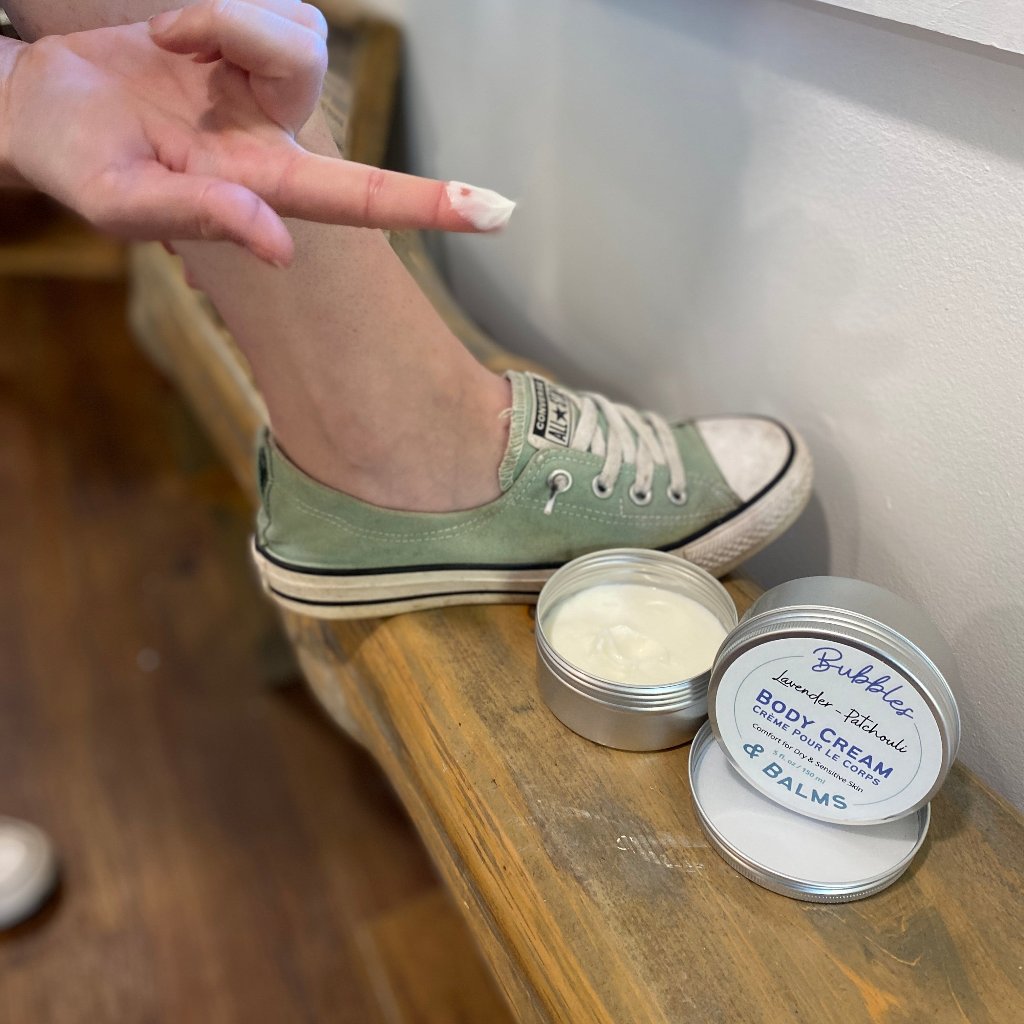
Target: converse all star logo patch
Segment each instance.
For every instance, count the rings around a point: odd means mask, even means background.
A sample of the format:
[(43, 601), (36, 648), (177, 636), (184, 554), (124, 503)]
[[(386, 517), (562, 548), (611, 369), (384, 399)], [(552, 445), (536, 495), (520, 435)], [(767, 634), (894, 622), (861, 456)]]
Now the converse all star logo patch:
[(567, 447), (569, 443), (572, 433), (575, 408), (566, 393), (549, 382), (537, 377), (531, 377), (534, 394), (534, 414), (531, 432), (532, 440)]

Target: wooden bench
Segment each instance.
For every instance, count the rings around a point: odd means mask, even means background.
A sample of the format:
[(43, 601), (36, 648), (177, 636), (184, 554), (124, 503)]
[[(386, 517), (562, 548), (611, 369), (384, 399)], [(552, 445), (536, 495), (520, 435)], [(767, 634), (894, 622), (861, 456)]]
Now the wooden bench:
[[(858, 1024), (1024, 1022), (1024, 822), (958, 765), (935, 802), (932, 832), (911, 871), (892, 888), (864, 902), (813, 906), (773, 895), (742, 879), (709, 849), (692, 815), (685, 749), (653, 754), (622, 753), (593, 745), (563, 728), (540, 702), (535, 684), (532, 609), (505, 606), (449, 609), (353, 623), (325, 623), (286, 613), (283, 621), (307, 679), (330, 716), (371, 751), (401, 797), (519, 1020), (592, 1024), (639, 1022), (794, 1022)], [(132, 321), (147, 350), (178, 382), (239, 479), (253, 493), (252, 445), (265, 413), (233, 341), (202, 298), (186, 286), (175, 262), (154, 246), (134, 252)], [(378, 24), (350, 23), (335, 42), (335, 65), (349, 70), (332, 81), (330, 96), (339, 137), (353, 159), (380, 160), (384, 134), (365, 125), (386, 111), (397, 65), (397, 35)], [(416, 235), (398, 235), (393, 245), (459, 335), (486, 364), (500, 365), (508, 358), (461, 314), (428, 262)], [(742, 612), (757, 592), (752, 584), (734, 579), (728, 584)]]

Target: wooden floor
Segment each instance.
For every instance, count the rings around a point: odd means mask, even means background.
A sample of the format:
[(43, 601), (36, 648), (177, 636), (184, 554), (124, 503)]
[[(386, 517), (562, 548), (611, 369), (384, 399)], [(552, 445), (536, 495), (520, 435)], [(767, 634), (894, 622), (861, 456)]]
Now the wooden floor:
[(0, 938), (0, 1021), (16, 1024), (379, 1022), (500, 1022), (509, 1019), (409, 824), (373, 763), (326, 722), (293, 674), (272, 614), (256, 595), (244, 553), (249, 510), (176, 397), (133, 348), (123, 325), (122, 284), (0, 280), (0, 812), (36, 820), (53, 835), (63, 855), (64, 881), (60, 899), (43, 917)]

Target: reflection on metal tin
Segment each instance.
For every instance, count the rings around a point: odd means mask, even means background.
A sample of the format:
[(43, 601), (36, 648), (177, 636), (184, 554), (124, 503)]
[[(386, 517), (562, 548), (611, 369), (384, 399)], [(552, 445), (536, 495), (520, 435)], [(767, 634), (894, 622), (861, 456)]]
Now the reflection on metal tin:
[(957, 678), (953, 654), (934, 626), (920, 610), (878, 586), (851, 579), (816, 577), (787, 582), (763, 594), (728, 638), (716, 658), (709, 687), (709, 713), (714, 733), (730, 763), (748, 783), (780, 806), (808, 817), (844, 825), (869, 826), (902, 818), (924, 807), (941, 786), (955, 758), (960, 738), (959, 713), (949, 684)]
[(905, 872), (924, 841), (930, 818), (929, 804), (902, 818), (870, 826), (852, 826), (826, 823), (791, 812), (753, 788), (733, 769), (707, 723), (697, 735), (691, 746), (689, 768), (695, 813), (713, 848), (729, 865), (749, 879), (773, 892), (811, 902), (844, 902), (869, 897), (892, 884)]
[[(695, 601), (713, 617), (708, 622), (728, 632), (737, 622), (735, 606), (725, 588), (707, 572), (673, 555), (642, 549), (613, 549), (579, 557), (554, 573), (541, 592), (537, 605), (536, 634), (540, 693), (555, 715), (567, 726), (587, 738), (604, 745), (629, 750), (657, 750), (679, 745), (691, 739), (706, 717), (711, 655), (706, 656), (706, 667), (686, 678), (652, 682), (646, 671), (642, 678), (630, 679), (628, 667), (617, 679), (605, 678), (570, 661), (552, 644), (551, 627), (555, 613), (578, 595), (609, 586), (644, 588)], [(651, 638), (631, 638), (631, 648), (643, 662)], [(607, 658), (597, 664), (610, 664)]]

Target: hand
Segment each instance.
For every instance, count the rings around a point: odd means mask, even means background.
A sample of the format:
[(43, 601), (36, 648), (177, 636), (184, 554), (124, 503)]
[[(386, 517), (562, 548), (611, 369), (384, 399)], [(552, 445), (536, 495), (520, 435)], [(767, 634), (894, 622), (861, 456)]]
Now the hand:
[(19, 48), (0, 106), (0, 153), (25, 182), (60, 199), (101, 229), (131, 239), (231, 239), (271, 264), (286, 265), (293, 257), (293, 243), (281, 216), (366, 227), (426, 227), (457, 231), (489, 230), (504, 224), (513, 204), (486, 190), (423, 179), (311, 154), (294, 139), (316, 106), (326, 66), (326, 23), (318, 10), (297, 0), (205, 0), (197, 5), (157, 16), (152, 22), (45, 38)]

